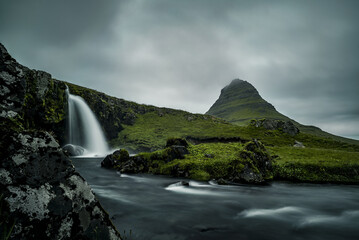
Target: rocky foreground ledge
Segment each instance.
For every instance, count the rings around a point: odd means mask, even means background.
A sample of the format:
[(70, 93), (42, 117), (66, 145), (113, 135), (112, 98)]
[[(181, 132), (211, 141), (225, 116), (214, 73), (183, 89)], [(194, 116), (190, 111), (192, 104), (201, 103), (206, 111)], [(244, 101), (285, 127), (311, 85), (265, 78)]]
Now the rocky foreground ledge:
[[(39, 71), (31, 70), (17, 63), (7, 52), (4, 46), (0, 44), (0, 200), (0, 239), (122, 239), (111, 222), (108, 215), (101, 206), (87, 183), (75, 170), (69, 158), (64, 154), (57, 141), (47, 130), (56, 128), (64, 123), (64, 84), (53, 80), (50, 74)], [(65, 128), (58, 127), (61, 131)], [(61, 105), (56, 104), (61, 101)]]

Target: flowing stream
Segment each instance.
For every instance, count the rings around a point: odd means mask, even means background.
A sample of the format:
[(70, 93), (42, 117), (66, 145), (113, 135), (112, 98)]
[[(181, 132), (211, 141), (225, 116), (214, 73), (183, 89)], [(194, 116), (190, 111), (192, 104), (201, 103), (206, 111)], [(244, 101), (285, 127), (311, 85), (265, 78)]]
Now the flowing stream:
[(205, 182), (189, 181), (189, 186), (183, 186), (177, 182), (185, 179), (146, 175), (131, 175), (119, 174), (115, 171), (104, 169), (100, 167), (101, 158), (74, 158), (73, 162), (77, 170), (89, 183), (120, 233), (126, 231), (125, 236), (129, 239), (175, 240), (226, 239), (318, 239), (359, 239), (359, 186), (341, 185), (292, 184), (280, 182), (274, 183), (269, 186), (221, 186)]
[(88, 106), (86, 102), (79, 96), (74, 95), (70, 94), (67, 88), (68, 100), (69, 111), (68, 132), (68, 136), (69, 144), (83, 147), (85, 151), (84, 155), (105, 155), (109, 150), (107, 143), (101, 128), (94, 114)]

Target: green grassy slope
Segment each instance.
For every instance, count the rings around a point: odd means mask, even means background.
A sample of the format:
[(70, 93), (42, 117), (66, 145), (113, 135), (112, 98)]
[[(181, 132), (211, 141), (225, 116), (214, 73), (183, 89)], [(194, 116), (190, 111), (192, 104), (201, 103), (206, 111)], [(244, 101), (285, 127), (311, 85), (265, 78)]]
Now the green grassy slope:
[(270, 151), (278, 156), (275, 160), (274, 165), (274, 179), (279, 179), (303, 182), (320, 182), (343, 183), (359, 183), (359, 152), (346, 151), (331, 149), (309, 148), (277, 147), (270, 147)]
[(251, 119), (258, 119), (262, 118), (284, 120), (289, 120), (289, 118), (279, 113), (271, 104), (267, 102), (260, 96), (258, 92), (251, 84), (246, 81), (235, 79), (227, 86), (221, 90), (221, 94), (219, 98), (213, 105), (206, 114), (212, 115), (218, 117), (225, 119), (230, 122), (239, 125), (248, 125)]

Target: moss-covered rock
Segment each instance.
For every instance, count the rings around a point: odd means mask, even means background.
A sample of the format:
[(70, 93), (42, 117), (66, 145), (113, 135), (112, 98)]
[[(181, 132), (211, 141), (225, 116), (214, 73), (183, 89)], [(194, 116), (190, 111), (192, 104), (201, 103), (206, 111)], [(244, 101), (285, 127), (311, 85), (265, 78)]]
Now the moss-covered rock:
[(124, 149), (119, 149), (121, 150), (117, 150), (111, 154), (107, 155), (101, 163), (101, 166), (107, 168), (112, 168), (123, 162), (125, 162), (129, 160), (130, 158), (128, 151)]

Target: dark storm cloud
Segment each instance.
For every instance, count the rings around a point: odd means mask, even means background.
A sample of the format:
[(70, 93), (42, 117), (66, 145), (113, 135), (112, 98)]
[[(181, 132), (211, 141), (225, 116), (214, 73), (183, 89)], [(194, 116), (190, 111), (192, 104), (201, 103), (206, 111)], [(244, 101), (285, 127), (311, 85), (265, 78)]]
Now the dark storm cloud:
[(242, 78), (252, 83), (266, 100), (272, 103), (281, 112), (303, 123), (316, 125), (335, 134), (359, 136), (359, 58), (359, 31), (357, 25), (359, 21), (359, 1), (324, 0), (320, 1), (217, 1), (213, 0), (181, 1), (170, 0), (92, 1), (28, 1), (3, 1), (0, 10), (0, 40), (19, 61), (26, 65), (51, 72), (55, 77), (97, 89), (113, 95), (138, 102), (183, 109), (195, 112), (206, 112), (219, 95), (220, 90), (234, 78)]

